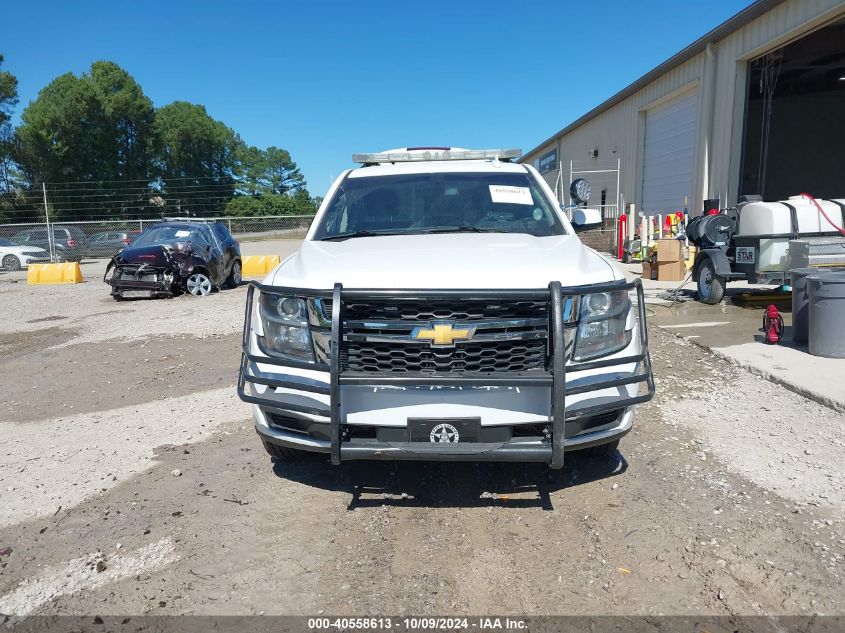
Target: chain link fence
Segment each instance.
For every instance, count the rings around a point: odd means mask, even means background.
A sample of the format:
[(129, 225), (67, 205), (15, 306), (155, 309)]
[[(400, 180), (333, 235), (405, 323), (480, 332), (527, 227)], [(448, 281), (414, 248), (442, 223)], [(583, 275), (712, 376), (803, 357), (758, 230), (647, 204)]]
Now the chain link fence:
[(614, 249), (616, 237), (616, 233), (614, 229), (603, 228), (599, 229), (586, 231), (579, 233), (579, 237), (582, 242), (589, 247), (597, 251), (607, 253), (614, 253)]
[[(209, 218), (195, 218), (202, 221), (219, 221), (225, 223), (232, 234), (241, 241), (256, 241), (266, 239), (295, 239), (303, 237), (314, 217), (310, 215), (291, 216), (258, 216), (254, 217), (224, 216)], [(60, 241), (65, 233), (62, 229), (79, 229), (71, 231), (77, 235), (83, 235), (89, 247), (80, 253), (79, 257), (86, 259), (112, 256), (106, 251), (91, 244), (100, 240), (119, 243), (127, 232), (130, 237), (161, 221), (161, 217), (144, 219), (92, 221), (51, 222), (56, 242)], [(44, 249), (49, 255), (49, 240), (46, 222), (38, 223), (22, 223), (0, 224), (0, 239), (5, 239), (17, 244)], [(601, 252), (613, 252), (615, 241), (615, 232), (612, 220), (605, 220), (603, 228), (580, 233), (579, 237), (586, 245)], [(117, 243), (115, 251), (120, 247)]]
[[(79, 257), (86, 258), (109, 257), (108, 251), (92, 247), (92, 243), (101, 242), (119, 242), (123, 239), (122, 234), (128, 234), (130, 238), (156, 223), (162, 222), (161, 218), (91, 221), (67, 221), (51, 222), (55, 242), (78, 235), (89, 245), (80, 252)], [(313, 215), (297, 215), (293, 216), (258, 216), (252, 217), (230, 216), (191, 218), (185, 218), (186, 221), (218, 221), (224, 223), (237, 239), (246, 241), (268, 239), (293, 239), (303, 237), (313, 219)], [(46, 221), (39, 223), (22, 223), (0, 224), (0, 238), (20, 245), (41, 248), (49, 252), (49, 232)]]

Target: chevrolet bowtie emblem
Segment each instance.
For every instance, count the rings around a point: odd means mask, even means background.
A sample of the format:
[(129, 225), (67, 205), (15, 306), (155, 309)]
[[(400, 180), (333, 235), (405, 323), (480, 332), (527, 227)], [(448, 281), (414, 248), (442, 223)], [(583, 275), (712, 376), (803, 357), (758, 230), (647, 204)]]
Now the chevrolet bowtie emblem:
[(411, 334), (411, 339), (424, 340), (429, 340), (433, 346), (452, 346), (456, 340), (470, 340), (475, 333), (476, 328), (467, 326), (463, 327), (455, 327), (454, 323), (444, 322), (433, 322), (430, 328), (418, 327), (413, 330)]

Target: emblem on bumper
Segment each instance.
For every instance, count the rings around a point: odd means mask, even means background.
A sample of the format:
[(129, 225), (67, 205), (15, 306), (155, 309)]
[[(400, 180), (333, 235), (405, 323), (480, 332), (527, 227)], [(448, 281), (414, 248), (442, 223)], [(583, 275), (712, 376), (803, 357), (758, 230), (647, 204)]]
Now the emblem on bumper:
[(460, 438), (458, 430), (450, 424), (442, 423), (435, 426), (432, 430), (429, 437), (432, 443), (458, 443)]

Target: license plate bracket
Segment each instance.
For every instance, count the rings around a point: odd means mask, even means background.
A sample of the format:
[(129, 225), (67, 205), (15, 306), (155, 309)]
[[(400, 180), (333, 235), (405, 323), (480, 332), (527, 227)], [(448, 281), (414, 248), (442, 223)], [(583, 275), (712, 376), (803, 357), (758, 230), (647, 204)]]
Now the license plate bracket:
[(407, 423), (410, 442), (447, 443), (474, 443), (479, 441), (480, 435), (481, 417), (454, 417), (452, 418), (408, 418)]

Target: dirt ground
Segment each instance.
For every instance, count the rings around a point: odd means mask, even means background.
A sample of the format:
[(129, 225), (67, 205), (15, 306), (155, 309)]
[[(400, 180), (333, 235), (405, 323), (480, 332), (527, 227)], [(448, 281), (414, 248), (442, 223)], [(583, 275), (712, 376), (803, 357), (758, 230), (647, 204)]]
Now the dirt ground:
[(224, 291), (210, 297), (113, 303), (102, 284), (37, 289), (0, 281), (0, 609), (6, 614), (479, 614), (840, 614), (844, 613), (845, 493), (841, 456), (844, 416), (765, 381), (663, 331), (652, 327), (652, 354), (658, 390), (655, 400), (638, 409), (635, 426), (613, 457), (596, 461), (571, 453), (561, 474), (536, 465), (355, 462), (337, 468), (320, 459), (292, 465), (271, 462), (252, 429), (248, 408), (234, 394), (245, 289)]

